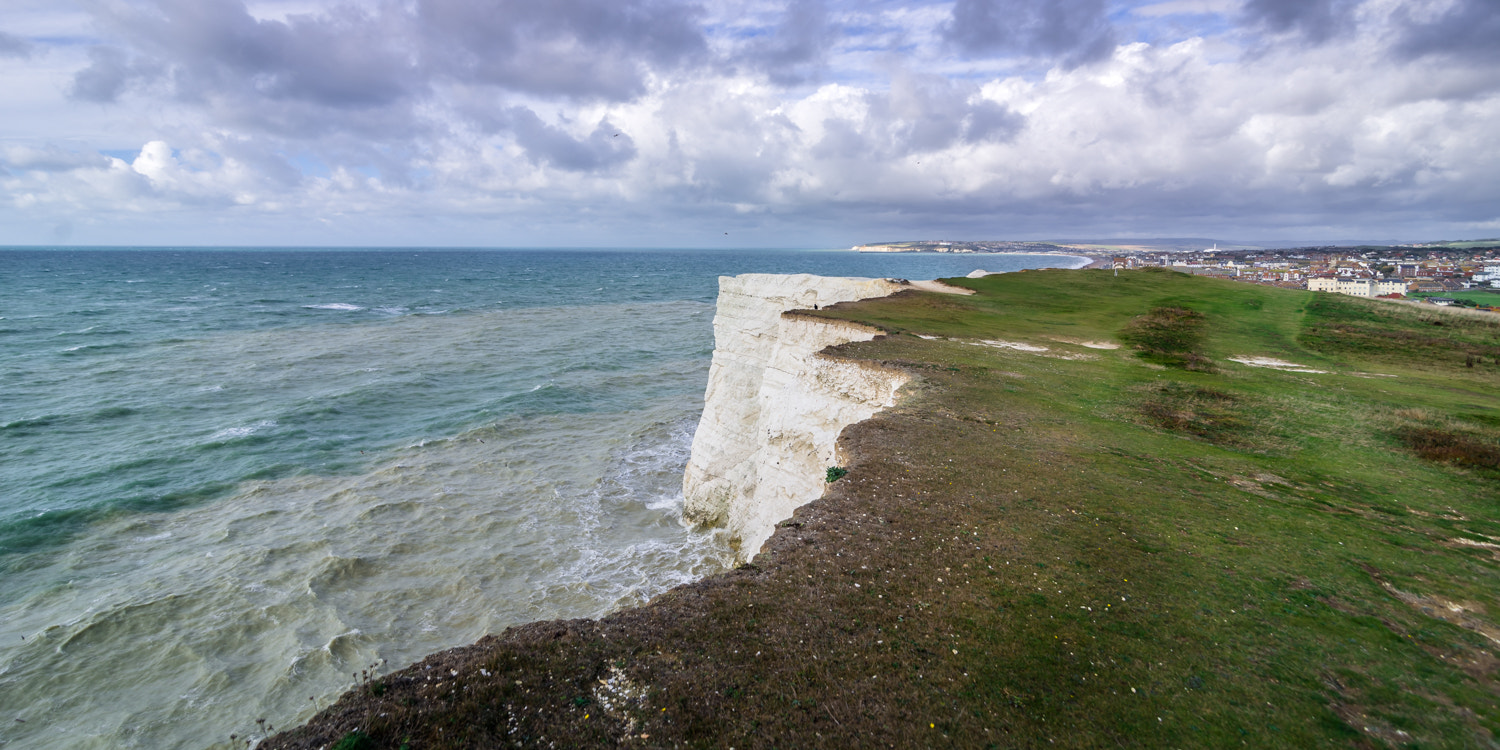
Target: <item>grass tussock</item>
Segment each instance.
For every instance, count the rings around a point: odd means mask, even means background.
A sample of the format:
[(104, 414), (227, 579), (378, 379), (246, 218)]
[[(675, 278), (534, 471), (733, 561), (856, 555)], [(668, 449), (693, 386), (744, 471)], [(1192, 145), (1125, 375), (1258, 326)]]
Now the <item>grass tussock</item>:
[(1207, 319), (1203, 314), (1189, 308), (1177, 306), (1161, 306), (1133, 319), (1120, 333), (1120, 338), (1136, 348), (1140, 357), (1148, 361), (1168, 367), (1201, 372), (1212, 372), (1216, 370), (1211, 360), (1202, 353)]
[(1447, 416), (1429, 409), (1409, 407), (1393, 411), (1398, 424), (1391, 433), (1405, 448), (1426, 461), (1462, 467), (1495, 470), (1500, 470), (1500, 418), (1492, 414), (1470, 413)]
[(1491, 436), (1434, 426), (1418, 425), (1406, 425), (1397, 429), (1396, 435), (1407, 448), (1425, 460), (1459, 466), (1496, 470), (1500, 470), (1500, 441)]
[(1153, 386), (1140, 401), (1139, 410), (1155, 426), (1173, 432), (1186, 434), (1218, 444), (1235, 444), (1242, 441), (1250, 426), (1242, 412), (1241, 399), (1233, 394), (1220, 390), (1173, 382)]

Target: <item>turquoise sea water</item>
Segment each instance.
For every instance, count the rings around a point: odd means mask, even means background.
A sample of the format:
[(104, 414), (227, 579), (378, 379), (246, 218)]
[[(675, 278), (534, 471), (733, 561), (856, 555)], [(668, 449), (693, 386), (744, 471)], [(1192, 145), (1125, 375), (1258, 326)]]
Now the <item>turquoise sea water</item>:
[(383, 671), (526, 620), (598, 615), (723, 568), (730, 556), (717, 535), (680, 525), (680, 479), (706, 382), (717, 276), (753, 272), (928, 278), (1076, 263), (1056, 256), (859, 255), (846, 252), (741, 251), (119, 250), (0, 249), (0, 747), (206, 747), (256, 733), (259, 718), (281, 727), (308, 717), (374, 663)]

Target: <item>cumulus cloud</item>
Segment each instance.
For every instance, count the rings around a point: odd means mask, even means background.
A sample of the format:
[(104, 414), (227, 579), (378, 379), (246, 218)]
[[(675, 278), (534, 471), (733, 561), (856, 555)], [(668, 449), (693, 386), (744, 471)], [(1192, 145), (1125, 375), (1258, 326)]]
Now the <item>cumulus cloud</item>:
[[(680, 227), (764, 228), (773, 244), (814, 244), (809, 226), (852, 242), (878, 235), (1034, 236), (1061, 232), (1215, 233), (1217, 227), (1489, 226), (1500, 222), (1500, 146), (1490, 134), (1500, 130), (1492, 1), (1172, 0), (1137, 7), (1115, 26), (1106, 0), (957, 0), (953, 3), (831, 0), (641, 0), (308, 2), (302, 11), (274, 17), (236, 0), (134, 0), (96, 7), (97, 42), (91, 49), (49, 47), (44, 59), (72, 66), (71, 100), (59, 100), (57, 127), (10, 139), (0, 154), (0, 187), (13, 206), (48, 212), (48, 227), (75, 217), (83, 234), (94, 216), (184, 216), (209, 225), (229, 215), (262, 217), (268, 227), (316, 221), (393, 242), (403, 221), (503, 222), (538, 234), (505, 234), (513, 242), (583, 241), (659, 244)], [(37, 54), (5, 65), (47, 82)], [(52, 131), (82, 134), (54, 142)]]
[(957, 0), (953, 7), (951, 20), (944, 30), (946, 39), (966, 52), (976, 55), (1014, 55), (1059, 58), (1067, 68), (1107, 57), (1116, 42), (1115, 32), (1108, 18), (1106, 0)]
[(976, 143), (1009, 141), (1024, 125), (1026, 119), (1001, 103), (983, 97), (976, 86), (959, 83), (937, 76), (900, 73), (893, 78), (887, 91), (860, 93), (858, 108), (835, 107), (820, 125), (822, 133), (810, 146), (813, 154), (830, 158), (901, 159)]

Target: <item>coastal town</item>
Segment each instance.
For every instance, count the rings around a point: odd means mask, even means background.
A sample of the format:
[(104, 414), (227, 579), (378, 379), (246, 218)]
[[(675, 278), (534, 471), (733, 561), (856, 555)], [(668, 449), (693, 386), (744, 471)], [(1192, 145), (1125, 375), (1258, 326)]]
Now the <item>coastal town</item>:
[(1438, 305), (1458, 305), (1500, 312), (1500, 286), (1500, 241), (1488, 247), (1454, 248), (1441, 246), (1324, 247), (1277, 250), (1223, 250), (1215, 248), (1181, 253), (1137, 252), (1111, 256), (1108, 264), (1115, 268), (1162, 266), (1189, 273), (1248, 283), (1387, 299), (1416, 299)]
[(906, 242), (854, 247), (858, 252), (925, 252), (956, 253), (1033, 252), (1073, 253), (1094, 259), (1090, 267), (1124, 269), (1165, 267), (1186, 273), (1248, 283), (1373, 298), (1410, 299), (1438, 305), (1463, 306), (1500, 313), (1500, 239), (1462, 242), (1382, 246), (1326, 246), (1277, 249), (1234, 247), (1183, 248), (1182, 244), (1161, 243), (1157, 246), (1138, 246), (1029, 242)]

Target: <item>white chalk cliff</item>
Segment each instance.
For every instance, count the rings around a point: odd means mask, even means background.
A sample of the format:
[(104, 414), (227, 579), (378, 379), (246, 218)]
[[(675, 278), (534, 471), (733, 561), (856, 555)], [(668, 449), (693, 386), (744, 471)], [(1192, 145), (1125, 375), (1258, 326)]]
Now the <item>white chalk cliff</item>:
[(880, 332), (867, 326), (782, 313), (787, 311), (887, 295), (913, 286), (893, 280), (787, 275), (751, 274), (721, 278), (714, 324), (715, 344), (704, 408), (684, 477), (684, 519), (700, 525), (726, 527), (744, 559), (752, 559), (780, 521), (789, 517), (796, 508), (820, 497), (826, 485), (826, 468), (842, 464), (835, 450), (841, 430), (895, 404), (897, 390), (910, 379), (903, 373), (865, 363), (836, 360), (819, 353), (828, 346), (874, 338)]

